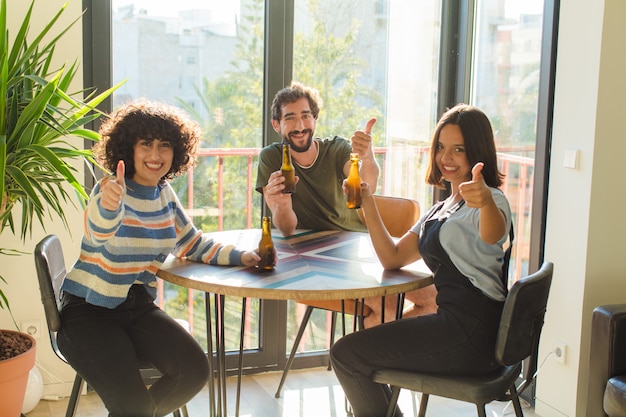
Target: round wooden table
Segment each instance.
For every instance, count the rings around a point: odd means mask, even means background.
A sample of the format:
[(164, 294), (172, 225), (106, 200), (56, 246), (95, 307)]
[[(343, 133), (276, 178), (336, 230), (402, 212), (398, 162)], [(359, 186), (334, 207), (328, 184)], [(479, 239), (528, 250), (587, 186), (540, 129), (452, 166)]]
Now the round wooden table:
[[(241, 297), (244, 311), (247, 298), (287, 300), (327, 300), (358, 299), (399, 295), (432, 284), (432, 272), (420, 261), (397, 270), (384, 270), (374, 253), (369, 236), (365, 233), (341, 231), (316, 231), (298, 230), (294, 235), (286, 238), (278, 235), (272, 235), (278, 258), (275, 271), (263, 272), (254, 267), (207, 265), (169, 256), (156, 275), (164, 280), (188, 288), (203, 291), (209, 296), (213, 294), (215, 298), (215, 332), (217, 364), (214, 370), (213, 361), (209, 361), (212, 376), (214, 371), (218, 374), (216, 387), (211, 376), (208, 389), (217, 395), (211, 395), (210, 417), (227, 416), (224, 328), (224, 313), (225, 295)], [(253, 249), (257, 247), (261, 234), (260, 228), (219, 232), (213, 234), (216, 242), (235, 245), (242, 249)], [(246, 318), (242, 314), (237, 391), (236, 417), (239, 413), (240, 384), (243, 365), (243, 332)], [(206, 308), (208, 352), (213, 352), (212, 339), (211, 310)]]
[[(186, 287), (217, 294), (263, 299), (308, 300), (354, 299), (403, 293), (432, 284), (432, 274), (421, 260), (398, 270), (384, 270), (372, 249), (369, 235), (365, 233), (340, 231), (298, 231), (295, 235), (285, 238), (275, 235), (273, 239), (278, 255), (278, 261), (274, 271), (262, 272), (254, 267), (228, 266), (213, 266), (170, 257), (165, 262), (157, 275), (164, 280)], [(250, 229), (214, 233), (216, 242), (234, 244), (239, 247), (249, 249), (255, 248), (260, 238), (260, 229)]]

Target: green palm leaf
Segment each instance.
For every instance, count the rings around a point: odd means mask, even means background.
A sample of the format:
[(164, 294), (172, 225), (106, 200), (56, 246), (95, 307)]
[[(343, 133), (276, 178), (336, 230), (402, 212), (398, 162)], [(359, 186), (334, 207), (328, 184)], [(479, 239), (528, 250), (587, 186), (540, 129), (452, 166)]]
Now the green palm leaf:
[[(73, 93), (69, 92), (79, 68), (77, 62), (54, 69), (54, 53), (57, 42), (81, 17), (56, 32), (55, 25), (67, 7), (67, 3), (55, 13), (37, 34), (29, 34), (31, 17), (34, 6), (34, 0), (23, 17), (16, 35), (12, 38), (7, 31), (7, 0), (0, 0), (0, 234), (6, 230), (19, 235), (23, 241), (30, 235), (34, 224), (40, 224), (43, 228), (51, 216), (57, 216), (68, 227), (65, 211), (69, 204), (84, 205), (88, 197), (72, 161), (83, 159), (92, 173), (93, 156), (90, 150), (80, 149), (72, 144), (72, 139), (99, 140), (98, 133), (84, 127), (104, 115), (96, 108), (124, 82), (102, 92), (86, 90)], [(9, 307), (9, 301), (0, 289), (0, 309)], [(17, 254), (14, 250), (0, 248), (0, 255)], [(13, 217), (13, 208), (19, 208), (20, 216)], [(6, 283), (6, 279), (0, 275), (0, 281)]]

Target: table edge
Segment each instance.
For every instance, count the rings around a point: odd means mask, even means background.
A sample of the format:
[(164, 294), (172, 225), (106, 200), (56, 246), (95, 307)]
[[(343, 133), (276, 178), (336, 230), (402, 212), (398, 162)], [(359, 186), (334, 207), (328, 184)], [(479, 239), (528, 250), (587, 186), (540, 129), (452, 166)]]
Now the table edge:
[(382, 286), (335, 290), (320, 289), (314, 290), (301, 290), (266, 288), (243, 288), (236, 286), (197, 281), (177, 275), (161, 269), (157, 273), (158, 277), (168, 282), (185, 287), (209, 293), (246, 298), (251, 298), (281, 300), (329, 300), (352, 299), (372, 297), (378, 297), (403, 293), (425, 287), (433, 283), (433, 278), (431, 274), (420, 272), (411, 271), (411, 273), (424, 275), (408, 282), (386, 286)]

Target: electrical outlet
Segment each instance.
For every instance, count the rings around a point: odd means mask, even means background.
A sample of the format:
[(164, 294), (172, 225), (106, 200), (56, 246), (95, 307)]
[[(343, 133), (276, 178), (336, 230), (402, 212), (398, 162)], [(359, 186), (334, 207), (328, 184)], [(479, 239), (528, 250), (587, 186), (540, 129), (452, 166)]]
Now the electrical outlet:
[(553, 344), (553, 349), (554, 353), (555, 361), (564, 365), (566, 361), (567, 345), (563, 342), (554, 339)]
[(32, 336), (33, 338), (38, 339), (41, 337), (42, 330), (41, 329), (41, 320), (26, 320), (21, 322), (20, 329), (21, 332), (26, 333)]

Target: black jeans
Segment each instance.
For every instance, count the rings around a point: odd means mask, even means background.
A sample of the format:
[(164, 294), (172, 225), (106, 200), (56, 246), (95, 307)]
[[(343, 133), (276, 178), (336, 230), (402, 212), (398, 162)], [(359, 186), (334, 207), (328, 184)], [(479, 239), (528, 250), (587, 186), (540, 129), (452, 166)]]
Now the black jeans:
[[(494, 352), (495, 331), (491, 330), (500, 318), (498, 304), (476, 306), (477, 316), (453, 314), (440, 307), (437, 314), (407, 318), (383, 324), (347, 335), (338, 340), (329, 351), (334, 371), (352, 408), (354, 417), (381, 417), (385, 415), (391, 393), (390, 388), (386, 385), (374, 383), (371, 375), (378, 369), (391, 368), (452, 375), (477, 375), (489, 372), (497, 368)], [(397, 412), (396, 417), (402, 414)]]
[[(99, 395), (112, 417), (147, 417), (164, 416), (183, 406), (200, 391), (208, 380), (208, 360), (202, 348), (184, 328), (156, 306), (142, 285), (133, 285), (126, 301), (114, 309), (110, 309), (89, 304), (82, 298), (64, 293), (62, 304), (62, 327), (58, 334), (58, 344), (61, 351), (70, 364)], [(145, 384), (138, 369), (144, 363), (149, 363), (164, 375), (148, 388)]]

